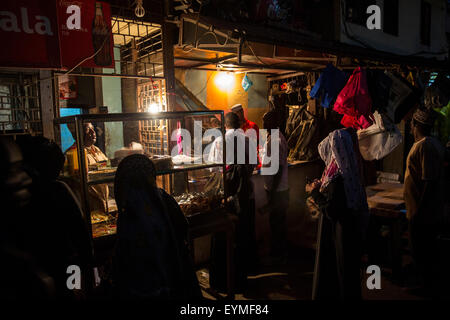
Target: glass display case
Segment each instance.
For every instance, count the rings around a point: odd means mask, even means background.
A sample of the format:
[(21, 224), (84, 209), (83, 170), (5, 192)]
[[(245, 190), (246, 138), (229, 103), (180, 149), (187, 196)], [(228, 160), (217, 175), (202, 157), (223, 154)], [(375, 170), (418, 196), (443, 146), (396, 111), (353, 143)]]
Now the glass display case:
[[(54, 120), (56, 137), (60, 138), (60, 145), (66, 145), (66, 160), (61, 178), (70, 186), (81, 202), (94, 239), (116, 234), (117, 207), (114, 197), (114, 181), (116, 169), (123, 158), (132, 154), (144, 154), (154, 161), (157, 172), (157, 185), (175, 198), (185, 215), (190, 217), (203, 213), (213, 212), (223, 206), (224, 175), (225, 169), (225, 144), (220, 144), (222, 155), (219, 160), (211, 156), (211, 149), (217, 149), (213, 141), (219, 137), (224, 137), (224, 111), (200, 111), (198, 112), (181, 112), (94, 114), (88, 114), (63, 117)], [(71, 137), (62, 137), (61, 132), (70, 132)]]

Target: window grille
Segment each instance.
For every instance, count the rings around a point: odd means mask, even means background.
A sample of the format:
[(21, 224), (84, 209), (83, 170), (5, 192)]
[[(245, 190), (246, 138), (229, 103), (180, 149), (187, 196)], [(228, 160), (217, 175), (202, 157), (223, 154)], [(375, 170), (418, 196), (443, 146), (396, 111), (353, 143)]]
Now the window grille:
[(37, 135), (42, 134), (42, 126), (40, 102), (37, 75), (24, 75), (20, 73), (12, 75), (0, 75), (0, 134), (5, 135), (13, 135), (28, 134)]

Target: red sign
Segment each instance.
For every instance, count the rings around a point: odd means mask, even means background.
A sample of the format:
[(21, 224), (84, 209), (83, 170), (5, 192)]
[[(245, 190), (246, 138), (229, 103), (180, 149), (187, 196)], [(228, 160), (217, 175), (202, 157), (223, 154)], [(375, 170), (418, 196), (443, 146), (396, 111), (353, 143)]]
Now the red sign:
[[(61, 49), (61, 61), (62, 67), (70, 69), (76, 66), (84, 60), (81, 66), (94, 68), (103, 67), (113, 67), (113, 42), (111, 30), (111, 16), (110, 7), (108, 3), (86, 0), (71, 1), (63, 0), (57, 0), (57, 5), (59, 25), (59, 38)], [(73, 6), (80, 8), (80, 14), (81, 18), (78, 26), (72, 17), (78, 9), (74, 8)]]
[(0, 15), (0, 37), (3, 48), (0, 51), (0, 66), (23, 67), (60, 67), (60, 58), (56, 12), (56, 7), (54, 1), (42, 0), (33, 1), (27, 0), (19, 0), (15, 1), (2, 1)]
[(109, 4), (92, 0), (81, 0), (75, 1), (57, 0), (53, 1), (45, 0), (17, 0), (13, 1), (4, 1), (0, 14), (0, 40), (5, 47), (0, 52), (0, 66), (15, 67), (58, 68), (70, 69), (76, 66), (95, 67), (110, 67), (114, 66), (113, 55), (113, 41), (111, 31), (111, 14)]

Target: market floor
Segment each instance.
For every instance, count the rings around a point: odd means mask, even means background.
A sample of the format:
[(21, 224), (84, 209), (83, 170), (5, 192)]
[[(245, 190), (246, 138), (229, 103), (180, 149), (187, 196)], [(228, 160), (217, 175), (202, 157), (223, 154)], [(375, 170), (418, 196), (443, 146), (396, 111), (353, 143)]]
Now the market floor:
[[(241, 293), (236, 293), (235, 300), (311, 300), (315, 252), (307, 249), (291, 249), (289, 255), (288, 264), (280, 266), (262, 267), (256, 275), (249, 276), (248, 287), (246, 291)], [(423, 300), (424, 298), (413, 294), (405, 287), (403, 287), (390, 280), (389, 270), (383, 270), (381, 282), (381, 290), (368, 290), (364, 284), (362, 292), (364, 300)], [(208, 269), (205, 268), (198, 270), (197, 274), (202, 290), (203, 294), (206, 299), (214, 300), (224, 298), (226, 294), (213, 292), (209, 288), (209, 278)], [(362, 284), (367, 283), (364, 278)]]

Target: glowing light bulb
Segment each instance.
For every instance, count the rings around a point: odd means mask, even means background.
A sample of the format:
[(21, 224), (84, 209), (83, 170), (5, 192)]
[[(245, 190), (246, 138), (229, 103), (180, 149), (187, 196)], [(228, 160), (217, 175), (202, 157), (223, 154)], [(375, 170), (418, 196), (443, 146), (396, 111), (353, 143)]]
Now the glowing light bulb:
[(220, 72), (215, 78), (215, 83), (217, 87), (223, 91), (230, 91), (234, 86), (235, 79), (234, 74), (227, 72)]
[(152, 113), (156, 113), (159, 112), (159, 104), (155, 103), (151, 103), (148, 108), (148, 112)]

